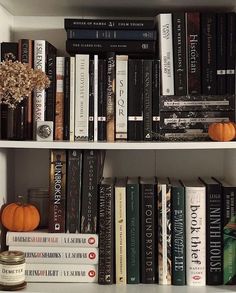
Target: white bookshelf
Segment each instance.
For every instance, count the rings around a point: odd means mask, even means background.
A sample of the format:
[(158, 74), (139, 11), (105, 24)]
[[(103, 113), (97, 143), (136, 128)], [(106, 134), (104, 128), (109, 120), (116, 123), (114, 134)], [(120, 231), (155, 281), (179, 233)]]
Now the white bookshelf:
[[(232, 142), (162, 142), (158, 143), (150, 142), (106, 143), (100, 142), (96, 143), (90, 142), (46, 142), (24, 141), (0, 141), (0, 204), (9, 200), (13, 200), (17, 195), (26, 193), (28, 188), (39, 186), (47, 186), (48, 182), (49, 149), (71, 149), (75, 148), (84, 149), (101, 149), (106, 150), (106, 156), (104, 172), (104, 176), (156, 176), (161, 177), (166, 176), (182, 178), (188, 178), (204, 176), (227, 177), (232, 183), (236, 184), (236, 141)], [(61, 56), (66, 55), (65, 48), (66, 34), (63, 28), (64, 24), (64, 17), (80, 16), (89, 17), (133, 15), (144, 16), (153, 16), (161, 11), (184, 10), (199, 10), (213, 9), (217, 11), (224, 10), (236, 10), (236, 0), (230, 0), (128, 0), (106, 0), (100, 1), (92, 0), (0, 0), (0, 41), (16, 41), (21, 38), (46, 39), (57, 47)], [(197, 288), (184, 286), (184, 287), (150, 285), (104, 286), (93, 284), (31, 283), (21, 292), (77, 292), (98, 293), (102, 292), (137, 293), (145, 291), (149, 293), (155, 292), (166, 293), (195, 293), (232, 292), (236, 291), (236, 286), (202, 287)]]

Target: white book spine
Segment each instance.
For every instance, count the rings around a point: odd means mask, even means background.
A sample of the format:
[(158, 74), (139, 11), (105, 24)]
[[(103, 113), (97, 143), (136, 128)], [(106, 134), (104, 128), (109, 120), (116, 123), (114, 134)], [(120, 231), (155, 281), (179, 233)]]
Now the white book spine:
[(127, 116), (128, 94), (128, 56), (126, 55), (117, 55), (116, 58), (116, 121), (115, 130), (116, 140), (127, 140)]
[(60, 282), (67, 283), (71, 282), (82, 283), (96, 283), (98, 275), (97, 266), (95, 265), (87, 265), (65, 264), (61, 264), (60, 266), (57, 264), (35, 264), (37, 263), (32, 264), (26, 263), (25, 275), (26, 277), (26, 282)]
[(205, 277), (206, 273), (206, 251), (205, 253), (206, 247), (205, 248), (206, 239), (205, 231), (206, 221), (205, 216), (206, 212), (205, 193), (205, 187), (186, 187), (186, 251), (186, 275), (187, 285), (196, 286), (204, 286), (206, 283)]
[(119, 284), (125, 284), (127, 283), (126, 276), (127, 275), (126, 268), (126, 213), (126, 188), (124, 187), (115, 187), (115, 228), (116, 250), (116, 283)]
[(173, 39), (172, 22), (172, 15), (171, 13), (168, 13), (164, 14), (160, 14), (158, 15), (159, 37), (160, 55), (161, 65), (161, 73), (162, 91), (162, 95), (174, 95), (174, 74), (173, 51), (173, 42), (172, 37)]
[[(34, 123), (37, 121), (44, 121), (45, 119), (45, 109), (46, 95), (46, 91), (44, 90), (35, 90), (34, 94), (33, 109), (33, 119)], [(37, 69), (41, 69), (44, 73), (46, 70), (46, 41), (44, 40), (35, 40), (34, 43), (34, 68)]]
[(98, 234), (90, 234), (68, 233), (70, 234), (64, 233), (58, 233), (36, 232), (7, 232), (6, 239), (6, 245), (10, 246), (10, 245), (14, 246), (19, 245), (26, 246), (30, 246), (34, 245), (39, 246), (59, 246), (80, 247), (98, 247)]
[(71, 247), (50, 247), (28, 246), (9, 246), (9, 250), (15, 250), (24, 252), (26, 261), (26, 263), (54, 263), (60, 264), (64, 263), (73, 264), (98, 264), (98, 248), (89, 248), (81, 247), (77, 248)]
[(75, 58), (76, 62), (75, 71), (76, 75), (75, 92), (75, 141), (85, 140), (84, 141), (88, 140), (89, 126), (89, 55), (85, 54), (77, 54)]
[(98, 55), (94, 55), (94, 141), (97, 142), (98, 140)]
[(75, 57), (70, 57), (70, 127), (70, 132), (69, 139), (70, 141), (74, 141), (75, 132), (74, 131), (75, 107), (74, 108), (75, 98)]

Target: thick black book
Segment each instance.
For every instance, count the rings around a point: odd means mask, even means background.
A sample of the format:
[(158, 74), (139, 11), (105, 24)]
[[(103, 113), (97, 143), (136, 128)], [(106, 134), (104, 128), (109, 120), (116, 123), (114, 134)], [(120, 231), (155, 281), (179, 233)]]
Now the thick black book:
[(202, 94), (209, 95), (213, 95), (217, 93), (216, 78), (216, 69), (217, 71), (216, 62), (216, 15), (213, 13), (202, 13), (201, 16), (201, 64), (202, 68), (201, 72), (202, 90)]
[(91, 40), (95, 39), (102, 40), (156, 40), (157, 31), (153, 30), (109, 30), (111, 29), (107, 30), (78, 29), (71, 29), (67, 30), (67, 39), (72, 39)]
[(107, 137), (106, 120), (107, 107), (106, 88), (106, 78), (106, 60), (102, 59), (99, 59), (98, 64), (98, 141), (106, 141)]
[[(28, 136), (27, 135), (27, 120), (28, 106), (27, 99), (24, 99), (18, 104), (14, 112), (15, 112), (14, 115), (13, 120), (14, 118), (14, 127), (13, 125), (14, 133), (14, 139), (19, 140), (26, 140)], [(9, 119), (9, 116), (8, 117)]]
[(125, 18), (119, 19), (91, 19), (81, 18), (75, 19), (69, 18), (65, 18), (64, 21), (64, 26), (66, 30), (69, 29), (120, 29), (133, 30), (137, 29), (142, 30), (147, 29), (147, 30), (151, 29), (155, 29), (155, 23), (154, 18), (132, 19), (123, 19)]
[(203, 177), (199, 179), (205, 184), (206, 188), (206, 211), (207, 209), (206, 218), (206, 285), (219, 285), (223, 284), (223, 228), (223, 199), (222, 188), (220, 184), (215, 180), (211, 178), (205, 178)]
[(201, 51), (200, 28), (200, 13), (198, 12), (187, 12), (186, 15), (186, 31), (187, 37), (186, 35), (187, 43), (186, 45), (187, 49), (187, 58), (188, 62), (187, 66), (188, 70), (188, 78), (187, 76), (188, 86), (187, 84), (188, 89), (187, 91), (189, 95), (196, 94), (201, 94)]
[(227, 13), (227, 34), (226, 39), (227, 49), (226, 58), (227, 62), (226, 75), (226, 85), (227, 93), (234, 94), (235, 94), (235, 69), (236, 49), (236, 14), (233, 12), (229, 12), (231, 13)]
[(104, 178), (99, 185), (99, 198), (98, 202), (99, 212), (99, 227), (98, 231), (99, 237), (99, 252), (98, 275), (98, 283), (103, 285), (108, 284), (113, 284), (115, 281), (115, 224), (114, 191), (114, 180), (111, 178)]
[(217, 94), (220, 95), (224, 95), (226, 92), (226, 14), (224, 13), (217, 13), (216, 17), (217, 25), (217, 35), (216, 49), (217, 57)]
[(140, 236), (141, 240), (141, 283), (156, 283), (157, 281), (157, 227), (157, 184), (155, 178), (141, 178), (140, 183), (141, 213), (140, 217), (141, 221), (141, 232)]
[(82, 150), (68, 150), (67, 155), (67, 177), (66, 188), (67, 192), (66, 201), (66, 232), (71, 233), (80, 233), (81, 207), (81, 197), (82, 175)]
[(156, 51), (156, 42), (154, 41), (124, 41), (118, 40), (120, 41), (114, 40), (67, 40), (66, 43), (66, 50), (69, 54), (98, 53), (102, 54), (102, 53), (106, 52), (129, 53), (150, 53), (154, 54)]
[(186, 95), (187, 93), (187, 77), (186, 54), (186, 33), (185, 16), (184, 12), (174, 12), (172, 17), (173, 29), (173, 45), (174, 67), (174, 74), (175, 94), (178, 95)]
[(159, 130), (160, 110), (160, 106), (159, 108), (160, 98), (160, 60), (154, 59), (153, 64), (153, 70), (152, 95), (152, 139), (156, 141), (157, 140), (159, 140)]
[(147, 141), (151, 141), (152, 139), (152, 84), (153, 78), (152, 73), (153, 61), (151, 60), (143, 60), (143, 106), (144, 126), (144, 140)]
[(143, 141), (143, 60), (133, 59), (129, 59), (128, 64), (128, 121), (128, 141)]
[(16, 42), (2, 42), (1, 45), (1, 61), (9, 60), (16, 61), (18, 60), (18, 55), (19, 57), (18, 50), (18, 43)]
[(88, 137), (89, 141), (93, 141), (94, 139), (94, 102), (94, 60), (90, 60), (89, 63), (89, 122)]
[(69, 140), (70, 130), (70, 57), (65, 57), (64, 79), (64, 120), (63, 139), (65, 140)]

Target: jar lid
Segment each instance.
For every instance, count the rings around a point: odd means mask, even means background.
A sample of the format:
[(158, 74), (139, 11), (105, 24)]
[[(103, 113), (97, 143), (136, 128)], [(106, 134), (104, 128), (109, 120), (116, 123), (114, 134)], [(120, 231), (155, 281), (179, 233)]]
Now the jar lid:
[(0, 261), (8, 262), (15, 263), (13, 262), (18, 262), (24, 260), (25, 260), (25, 254), (21, 251), (4, 251), (0, 253)]

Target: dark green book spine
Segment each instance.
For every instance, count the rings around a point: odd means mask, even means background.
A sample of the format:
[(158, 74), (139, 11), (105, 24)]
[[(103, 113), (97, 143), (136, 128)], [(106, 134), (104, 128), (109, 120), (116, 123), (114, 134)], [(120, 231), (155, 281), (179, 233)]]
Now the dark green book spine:
[(184, 187), (178, 186), (173, 186), (171, 191), (172, 193), (172, 248), (173, 246), (172, 253), (172, 285), (186, 285), (186, 277), (185, 273), (186, 269), (185, 248), (186, 250), (185, 243), (185, 237), (186, 233), (185, 226), (185, 200)]
[(140, 230), (139, 223), (139, 184), (127, 184), (127, 284), (138, 284), (140, 281), (140, 261), (139, 257), (140, 253), (139, 240), (139, 228)]

